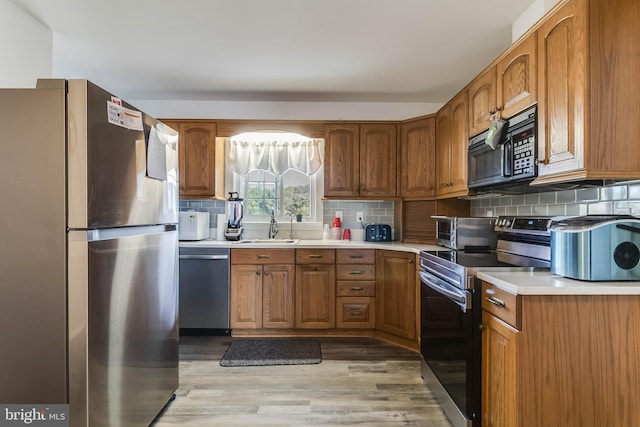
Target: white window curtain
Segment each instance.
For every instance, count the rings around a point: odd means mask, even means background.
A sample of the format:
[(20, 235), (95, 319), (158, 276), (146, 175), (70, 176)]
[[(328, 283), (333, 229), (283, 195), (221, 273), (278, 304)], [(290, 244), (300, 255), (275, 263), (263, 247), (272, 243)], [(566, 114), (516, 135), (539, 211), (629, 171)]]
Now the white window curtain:
[(308, 175), (312, 175), (319, 170), (323, 163), (323, 139), (313, 139), (294, 134), (264, 133), (260, 134), (242, 134), (226, 139), (229, 149), (227, 165), (233, 172), (243, 175), (252, 170), (259, 169), (266, 170), (278, 176), (290, 169), (297, 170)]

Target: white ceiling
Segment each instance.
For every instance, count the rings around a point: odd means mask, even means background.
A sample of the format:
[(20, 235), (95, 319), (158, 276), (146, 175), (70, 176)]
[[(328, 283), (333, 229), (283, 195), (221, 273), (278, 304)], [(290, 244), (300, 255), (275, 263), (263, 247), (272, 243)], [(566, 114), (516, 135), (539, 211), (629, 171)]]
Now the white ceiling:
[(511, 43), (511, 25), (535, 0), (149, 0), (11, 0), (50, 28), (53, 33), (53, 77), (87, 78), (129, 99), (175, 100), (411, 102), (446, 102)]

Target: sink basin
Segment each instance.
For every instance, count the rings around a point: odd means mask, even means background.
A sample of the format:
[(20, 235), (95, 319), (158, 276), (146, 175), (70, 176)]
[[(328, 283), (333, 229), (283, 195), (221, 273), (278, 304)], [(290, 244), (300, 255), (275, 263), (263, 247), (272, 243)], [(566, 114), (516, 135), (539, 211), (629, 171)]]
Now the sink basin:
[(243, 240), (236, 242), (239, 244), (294, 244), (298, 243), (300, 239), (252, 239), (250, 240)]

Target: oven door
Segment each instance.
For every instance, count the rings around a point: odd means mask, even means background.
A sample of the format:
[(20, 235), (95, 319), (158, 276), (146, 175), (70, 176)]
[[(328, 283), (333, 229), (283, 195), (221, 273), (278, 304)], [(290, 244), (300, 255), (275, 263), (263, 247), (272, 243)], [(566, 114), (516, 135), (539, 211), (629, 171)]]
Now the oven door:
[[(480, 400), (480, 362), (481, 352), (479, 327), (480, 323), (480, 312), (479, 293), (472, 289), (466, 290), (460, 289), (443, 278), (422, 269), (419, 273), (421, 280), (421, 354), (429, 369), (441, 385), (445, 393), (434, 392), (454, 426), (479, 426)], [(429, 381), (425, 372), (423, 368), (423, 376)]]

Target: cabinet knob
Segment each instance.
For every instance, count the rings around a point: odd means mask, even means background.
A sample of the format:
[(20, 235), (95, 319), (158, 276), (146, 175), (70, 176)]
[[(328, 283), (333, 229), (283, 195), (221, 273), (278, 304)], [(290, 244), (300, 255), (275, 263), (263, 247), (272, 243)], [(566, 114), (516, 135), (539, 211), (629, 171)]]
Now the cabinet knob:
[(410, 264), (414, 263), (413, 262), (413, 260), (409, 259), (408, 262)]
[(256, 275), (260, 276), (261, 274), (262, 273), (258, 271), (257, 270)]
[(549, 164), (549, 160), (547, 159), (536, 159), (535, 162), (536, 165), (542, 164), (547, 165)]
[(267, 272), (266, 270), (264, 273), (265, 276), (269, 274), (268, 270)]

